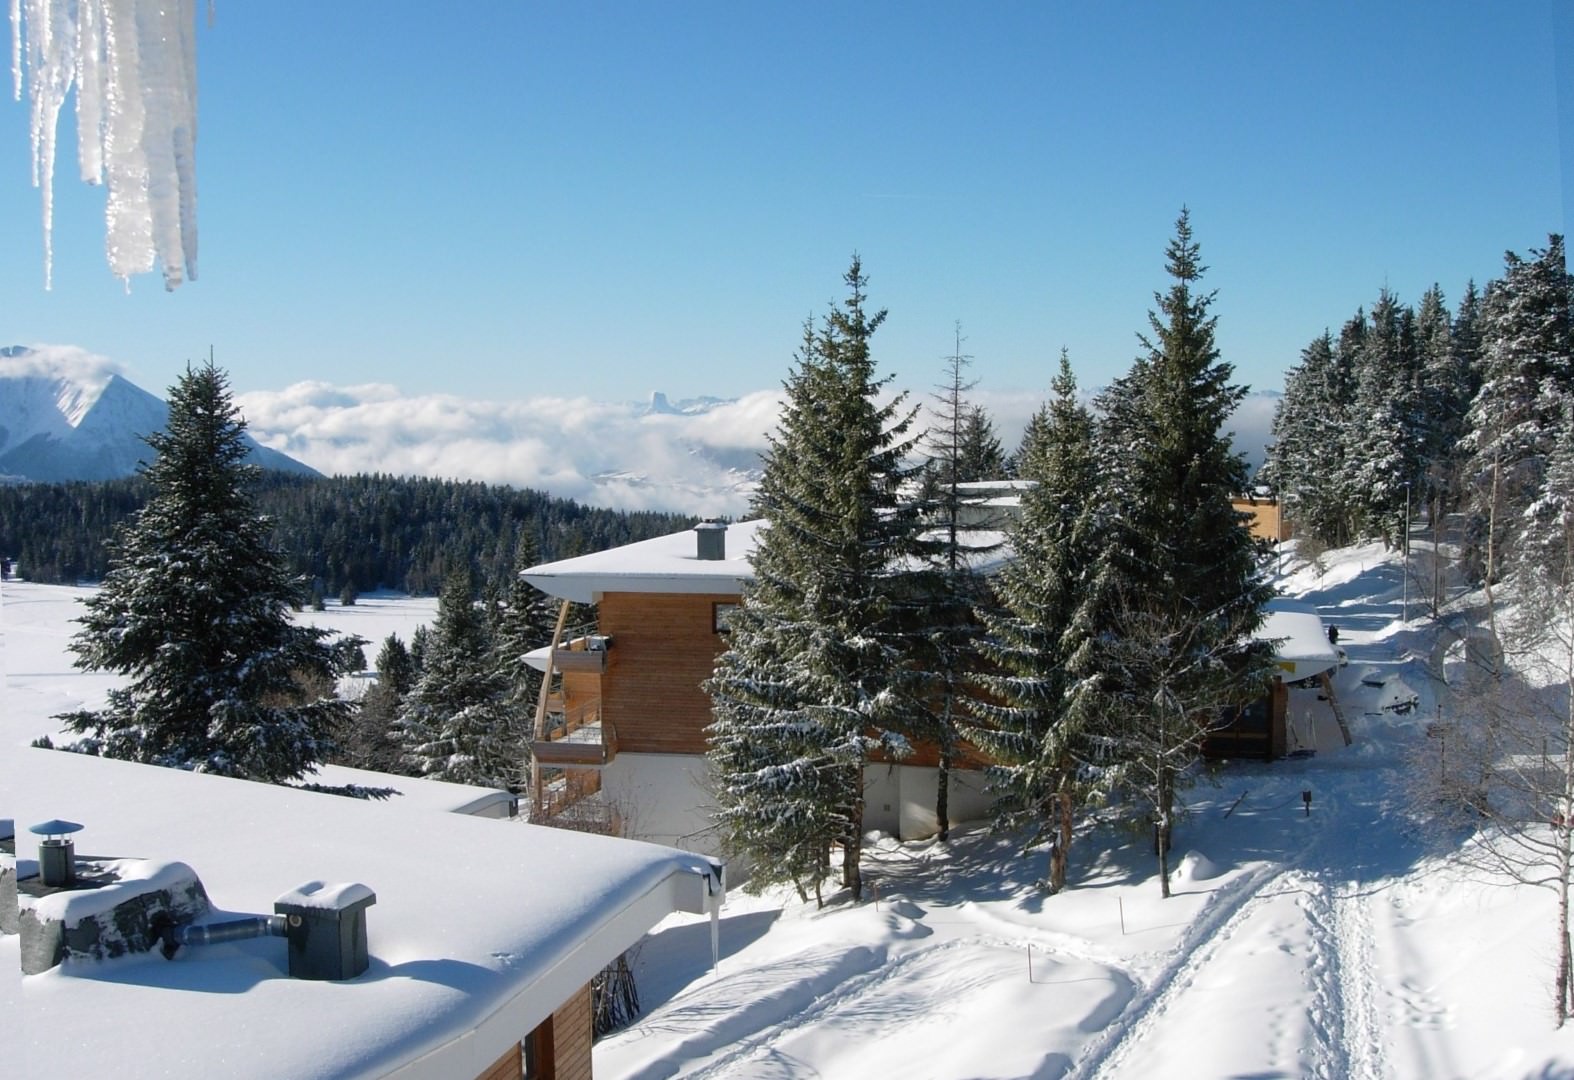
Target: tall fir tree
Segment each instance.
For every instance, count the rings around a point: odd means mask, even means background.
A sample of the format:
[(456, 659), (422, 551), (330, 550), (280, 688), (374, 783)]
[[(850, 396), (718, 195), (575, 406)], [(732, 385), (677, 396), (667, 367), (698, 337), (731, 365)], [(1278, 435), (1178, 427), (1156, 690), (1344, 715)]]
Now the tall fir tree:
[(540, 563), (539, 549), (534, 537), (527, 532), (521, 535), (514, 558), (514, 569), (498, 608), (492, 632), (498, 670), (507, 687), (506, 700), (509, 708), (519, 715), (527, 731), (532, 732), (542, 675), (524, 659), (526, 654), (551, 642), (556, 624), (556, 605), (552, 599), (525, 581), (523, 571)]
[(1259, 481), (1269, 484), (1286, 506), (1286, 516), (1299, 535), (1311, 536), (1327, 544), (1341, 544), (1348, 538), (1350, 513), (1340, 481), (1344, 446), (1344, 431), (1353, 395), (1353, 380), (1348, 366), (1341, 364), (1331, 335), (1325, 331), (1302, 350), (1300, 362), (1285, 375), (1285, 391), (1274, 416), (1273, 439)]
[(112, 564), (100, 590), (89, 599), (71, 646), (78, 667), (130, 676), (128, 685), (110, 691), (106, 708), (63, 716), (71, 729), (88, 737), (87, 746), (109, 756), (274, 782), (297, 779), (331, 751), (335, 729), (347, 719), (351, 707), (330, 691), (320, 695), (310, 687), (331, 684), (343, 667), (324, 630), (294, 625), (290, 612), (301, 604), (304, 591), (269, 541), (270, 522), (256, 513), (246, 488), (256, 471), (245, 463), (244, 423), (232, 401), (225, 374), (210, 363), (188, 370), (170, 391), (167, 430), (146, 437), (157, 458), (142, 471), (153, 491), (145, 506), (118, 531), (111, 547)]
[(475, 602), (469, 570), (461, 569), (450, 573), (440, 594), (438, 613), (423, 657), (420, 675), (406, 698), (401, 715), (405, 746), (404, 763), (414, 774), (452, 782), (517, 789), (523, 784), (526, 733), (522, 717), (508, 706), (508, 685), (498, 671), (483, 611)]
[(389, 634), (383, 641), (375, 661), (376, 678), (359, 700), (355, 716), (339, 748), (336, 761), (350, 766), (384, 772), (400, 772), (403, 749), (400, 737), (399, 715), (405, 698), (414, 682), (414, 662), (397, 634)]
[(1010, 534), (1015, 557), (995, 576), (995, 602), (980, 606), (979, 649), (989, 665), (973, 677), (982, 692), (967, 702), (975, 721), (964, 729), (971, 742), (989, 757), (995, 821), (1002, 827), (1027, 830), (1027, 847), (1049, 844), (1048, 888), (1053, 894), (1065, 887), (1077, 806), (1084, 796), (1083, 775), (1093, 747), (1067, 711), (1072, 683), (1068, 663), (1078, 644), (1072, 631), (1084, 575), (1096, 561), (1091, 524), (1099, 489), (1091, 413), (1077, 401), (1077, 388), (1068, 357), (1063, 350), (1051, 400), (1038, 414), (1034, 438), (1021, 455), (1020, 478), (1034, 483), (1021, 497), (1021, 516)]
[[(1069, 662), (1077, 683), (1070, 703), (1074, 722), (1098, 731), (1109, 767), (1100, 778), (1108, 786), (1136, 780), (1138, 757), (1152, 763), (1152, 777), (1133, 790), (1148, 807), (1158, 849), (1162, 892), (1169, 895), (1168, 864), (1176, 795), (1220, 709), (1261, 695), (1270, 675), (1270, 650), (1252, 639), (1273, 590), (1258, 568), (1259, 550), (1230, 501), (1246, 484), (1246, 463), (1231, 447), (1225, 423), (1247, 390), (1233, 383), (1233, 367), (1218, 356), (1211, 292), (1198, 291), (1205, 270), (1184, 209), (1166, 253), (1171, 286), (1156, 296), (1143, 356), (1100, 399), (1104, 416), (1098, 434), (1105, 480), (1097, 524), (1099, 557), (1073, 624), (1080, 646)], [(1169, 704), (1162, 748), (1152, 746), (1153, 725), (1131, 725), (1130, 701), (1162, 695)], [(1138, 663), (1126, 639), (1150, 642), (1153, 663)]]
[(908, 435), (915, 413), (900, 396), (883, 405), (877, 398), (890, 379), (877, 376), (870, 342), (886, 313), (867, 311), (866, 279), (856, 256), (845, 276), (849, 296), (816, 330), (810, 324), (786, 386), (787, 402), (766, 454), (754, 511), (766, 521), (753, 558), (754, 579), (732, 619), (728, 645), (706, 687), (713, 701), (709, 759), (716, 788), (718, 826), (729, 851), (749, 857), (757, 885), (782, 880), (818, 890), (832, 842), (843, 848), (842, 881), (855, 899), (862, 895), (861, 852), (865, 762), (877, 746), (901, 753), (907, 742), (896, 734), (913, 692), (903, 640), (898, 581), (892, 569), (914, 552), (919, 522), (916, 506), (899, 498), (915, 440)]
[(1422, 452), (1426, 503), (1431, 521), (1440, 523), (1456, 486), (1459, 464), (1456, 449), (1466, 430), (1466, 416), (1473, 390), (1471, 369), (1464, 353), (1456, 347), (1453, 323), (1440, 287), (1435, 284), (1423, 295), (1416, 312), (1416, 338), (1422, 388), (1422, 412), (1425, 422)]
[(1571, 335), (1571, 279), (1565, 264), (1563, 237), (1552, 235), (1545, 249), (1531, 251), (1529, 259), (1507, 252), (1504, 277), (1491, 285), (1482, 303), (1481, 328), (1483, 382), (1469, 410), (1469, 430), (1463, 445), (1469, 455), (1466, 480), (1471, 492), (1478, 561), (1484, 578), (1494, 580), (1511, 559), (1515, 523), (1537, 496), (1559, 421), (1574, 390), (1574, 339)]
[(969, 404), (964, 395), (977, 383), (964, 377), (972, 358), (960, 353), (962, 336), (958, 325), (954, 352), (945, 359), (945, 380), (937, 386), (930, 412), (931, 423), (924, 439), (926, 485), (925, 516), (929, 526), (922, 539), (923, 559), (904, 575), (908, 589), (906, 608), (912, 616), (908, 631), (917, 691), (910, 699), (912, 709), (903, 733), (934, 746), (937, 758), (935, 816), (940, 841), (949, 840), (951, 775), (959, 752), (968, 678), (976, 659), (974, 610), (987, 588), (978, 566), (1001, 546), (999, 541), (969, 518), (975, 506), (962, 485), (988, 476), (999, 479), (1005, 466), (999, 443), (981, 410)]
[(1396, 544), (1404, 533), (1405, 505), (1421, 499), (1426, 418), (1423, 382), (1416, 348), (1414, 314), (1385, 288), (1372, 308), (1355, 369), (1356, 389), (1349, 431), (1346, 466), (1351, 491), (1355, 493), (1359, 535), (1381, 539), (1387, 544)]

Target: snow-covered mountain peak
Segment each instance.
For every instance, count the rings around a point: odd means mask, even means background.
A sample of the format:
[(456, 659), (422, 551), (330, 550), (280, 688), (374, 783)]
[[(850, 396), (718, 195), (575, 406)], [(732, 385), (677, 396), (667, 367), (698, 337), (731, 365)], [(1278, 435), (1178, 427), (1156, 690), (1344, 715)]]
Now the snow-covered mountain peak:
[[(9, 480), (48, 482), (111, 479), (130, 475), (152, 454), (144, 438), (166, 426), (168, 409), (165, 401), (130, 382), (110, 361), (74, 347), (0, 347), (0, 475)], [(260, 446), (248, 438), (254, 448), (250, 459), (266, 468), (300, 472), (314, 471), (284, 455)]]

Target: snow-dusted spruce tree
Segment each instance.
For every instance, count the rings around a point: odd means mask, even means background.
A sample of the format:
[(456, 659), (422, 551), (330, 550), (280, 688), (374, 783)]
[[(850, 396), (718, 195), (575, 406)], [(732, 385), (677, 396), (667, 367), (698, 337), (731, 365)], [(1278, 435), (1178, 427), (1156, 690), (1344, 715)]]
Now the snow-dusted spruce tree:
[(146, 438), (157, 458), (142, 470), (153, 491), (145, 506), (118, 530), (111, 546), (112, 564), (100, 590), (88, 599), (71, 647), (78, 667), (130, 676), (128, 684), (110, 692), (106, 708), (62, 716), (71, 729), (86, 736), (84, 748), (115, 757), (274, 782), (296, 779), (325, 757), (351, 707), (330, 692), (324, 696), (302, 689), (314, 682), (330, 684), (348, 654), (334, 652), (325, 631), (292, 623), (290, 610), (303, 600), (303, 590), (269, 540), (269, 522), (255, 512), (247, 487), (255, 469), (245, 464), (244, 425), (231, 399), (225, 374), (210, 363), (188, 370), (170, 391), (167, 429)]
[(1570, 334), (1570, 276), (1565, 266), (1563, 237), (1552, 235), (1545, 250), (1532, 250), (1529, 260), (1508, 252), (1504, 277), (1488, 286), (1481, 319), (1483, 381), (1468, 416), (1466, 483), (1470, 490), (1477, 562), (1484, 580), (1491, 584), (1510, 560), (1514, 524), (1539, 491), (1551, 434), (1574, 387), (1574, 350)]
[(1344, 431), (1353, 395), (1353, 379), (1348, 363), (1342, 363), (1327, 330), (1302, 350), (1299, 364), (1286, 372), (1284, 394), (1278, 404), (1273, 424), (1273, 441), (1258, 480), (1269, 485), (1283, 501), (1285, 516), (1298, 534), (1333, 546), (1347, 541), (1350, 512), (1344, 501), (1341, 483)]
[(404, 698), (414, 683), (414, 662), (400, 638), (391, 633), (383, 642), (375, 661), (377, 678), (361, 697), (354, 716), (346, 729), (335, 757), (337, 763), (384, 772), (399, 772), (403, 750), (397, 721)]
[(958, 466), (956, 471), (962, 482), (997, 480), (1008, 476), (1008, 462), (987, 410), (981, 405), (973, 404), (968, 407), (961, 427), (957, 458)]
[(1425, 471), (1425, 499), (1431, 521), (1440, 522), (1446, 511), (1458, 471), (1456, 448), (1465, 431), (1466, 415), (1475, 390), (1469, 354), (1456, 347), (1453, 324), (1440, 287), (1434, 284), (1422, 297), (1416, 311), (1416, 343), (1419, 359), (1423, 414), (1426, 420), (1423, 460)]
[(1355, 368), (1356, 392), (1348, 423), (1345, 466), (1350, 490), (1355, 499), (1359, 536), (1381, 538), (1389, 547), (1402, 542), (1407, 494), (1415, 508), (1422, 496), (1424, 430), (1426, 422), (1413, 313), (1384, 288), (1372, 309)]
[(954, 352), (946, 358), (944, 379), (936, 388), (930, 411), (930, 424), (921, 442), (924, 455), (923, 511), (928, 527), (923, 537), (922, 558), (904, 576), (908, 590), (904, 606), (911, 616), (907, 628), (917, 691), (904, 733), (935, 748), (937, 759), (936, 817), (941, 841), (949, 839), (951, 771), (961, 747), (960, 731), (970, 671), (976, 666), (974, 609), (984, 597), (987, 586), (976, 566), (1001, 546), (988, 533), (967, 525), (968, 502), (961, 485), (970, 481), (1003, 478), (1004, 458), (986, 415), (967, 401), (966, 394), (976, 383), (964, 376), (971, 359), (960, 352), (962, 336), (958, 325)]
[(550, 643), (556, 626), (556, 602), (524, 580), (521, 572), (540, 563), (539, 549), (533, 535), (526, 531), (520, 537), (514, 559), (514, 570), (501, 598), (491, 630), (497, 667), (507, 686), (506, 699), (509, 708), (518, 714), (527, 738), (532, 734), (542, 674), (525, 661), (525, 654)]
[(497, 669), (482, 609), (476, 604), (469, 570), (464, 568), (447, 574), (439, 599), (438, 613), (425, 649), (419, 677), (406, 698), (401, 714), (405, 767), (415, 775), (454, 782), (506, 788), (521, 785), (526, 753), (524, 719), (507, 703), (508, 684)]
[[(1101, 740), (1105, 786), (1128, 784), (1154, 825), (1163, 895), (1168, 895), (1168, 854), (1175, 814), (1175, 796), (1221, 708), (1245, 704), (1266, 692), (1272, 650), (1251, 638), (1273, 589), (1259, 570), (1259, 545), (1250, 536), (1229, 500), (1246, 485), (1246, 466), (1222, 426), (1245, 393), (1216, 349), (1212, 294), (1197, 291), (1204, 269), (1184, 210), (1166, 252), (1172, 286), (1154, 297), (1159, 309), (1149, 315), (1152, 335), (1141, 337), (1147, 353), (1100, 397), (1103, 416), (1098, 435), (1104, 481), (1096, 542), (1100, 555), (1075, 620), (1080, 645), (1070, 664), (1076, 682), (1071, 715)], [(1162, 728), (1130, 723), (1132, 702), (1151, 702), (1169, 718)], [(1132, 653), (1133, 642), (1148, 644), (1152, 658)], [(1224, 684), (1216, 677), (1221, 667), (1232, 677)]]
[(753, 558), (754, 577), (730, 623), (729, 642), (705, 688), (714, 701), (709, 755), (718, 806), (716, 822), (728, 850), (751, 861), (754, 886), (785, 880), (818, 893), (833, 842), (843, 848), (843, 885), (860, 898), (864, 764), (877, 745), (901, 754), (907, 743), (894, 732), (907, 710), (908, 682), (893, 568), (912, 554), (919, 523), (915, 507), (899, 499), (914, 441), (907, 434), (915, 416), (899, 396), (884, 405), (877, 399), (889, 380), (877, 377), (869, 341), (885, 315), (866, 311), (866, 280), (856, 256), (845, 277), (849, 297), (827, 315), (817, 332), (810, 324), (786, 385), (787, 399), (777, 430), (771, 437), (753, 510), (766, 521)]
[(1027, 848), (1049, 842), (1048, 889), (1052, 894), (1064, 888), (1077, 808), (1085, 793), (1082, 781), (1090, 747), (1067, 709), (1071, 682), (1067, 664), (1077, 645), (1071, 626), (1080, 598), (1082, 577), (1095, 562), (1091, 524), (1098, 493), (1098, 463), (1094, 453), (1092, 416), (1077, 400), (1076, 382), (1064, 350), (1051, 401), (1040, 410), (1019, 460), (1019, 476), (1037, 485), (1022, 494), (1021, 517), (1011, 533), (1015, 557), (994, 578), (995, 602), (979, 606), (984, 631), (977, 644), (988, 665), (974, 679), (983, 694), (970, 699), (967, 706), (976, 720), (963, 731), (994, 762), (989, 770), (996, 823), (1004, 828), (1027, 830)]

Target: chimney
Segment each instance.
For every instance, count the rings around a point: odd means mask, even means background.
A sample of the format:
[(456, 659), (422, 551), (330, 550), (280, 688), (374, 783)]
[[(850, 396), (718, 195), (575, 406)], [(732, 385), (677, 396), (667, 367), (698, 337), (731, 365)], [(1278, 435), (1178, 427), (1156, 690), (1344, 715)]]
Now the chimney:
[(32, 826), (29, 831), (46, 838), (39, 843), (40, 876), (44, 885), (51, 888), (67, 888), (76, 883), (74, 848), (70, 835), (84, 827), (77, 823), (55, 819), (49, 821)]
[(718, 522), (703, 522), (695, 526), (697, 538), (697, 558), (706, 561), (717, 561), (725, 559), (725, 544), (726, 524)]

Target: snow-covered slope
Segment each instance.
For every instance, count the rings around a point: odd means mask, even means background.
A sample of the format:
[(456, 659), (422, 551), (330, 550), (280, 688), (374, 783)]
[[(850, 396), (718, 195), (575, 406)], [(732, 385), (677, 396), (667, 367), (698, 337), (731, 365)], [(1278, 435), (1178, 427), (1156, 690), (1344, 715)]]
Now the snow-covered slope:
[[(103, 364), (92, 364), (66, 350), (37, 351), (13, 346), (0, 349), (0, 476), (11, 481), (49, 482), (106, 480), (131, 475), (152, 453), (142, 437), (165, 426), (168, 405)], [(251, 462), (267, 469), (312, 474), (314, 470), (279, 452), (264, 447), (248, 436)]]

